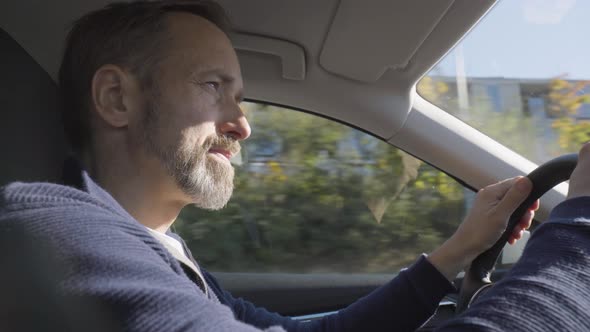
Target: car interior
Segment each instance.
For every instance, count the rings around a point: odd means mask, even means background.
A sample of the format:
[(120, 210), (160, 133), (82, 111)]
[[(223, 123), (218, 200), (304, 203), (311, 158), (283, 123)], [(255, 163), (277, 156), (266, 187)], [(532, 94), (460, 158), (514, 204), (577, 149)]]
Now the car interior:
[[(310, 113), (348, 125), (378, 138), (441, 170), (469, 188), (477, 190), (490, 183), (513, 176), (526, 174), (536, 168), (536, 164), (431, 103), (416, 92), (416, 83), (467, 34), (497, 2), (493, 0), (366, 0), (299, 0), (218, 0), (229, 14), (235, 29), (231, 36), (239, 57), (244, 77), (246, 99)], [(0, 186), (15, 181), (60, 181), (62, 162), (69, 152), (61, 128), (56, 78), (64, 40), (69, 24), (84, 13), (108, 4), (106, 0), (64, 1), (13, 0), (0, 2), (0, 99), (2, 107), (0, 114), (0, 148), (3, 158), (0, 168)], [(342, 308), (389, 280), (390, 274), (318, 274), (213, 272), (224, 287), (234, 294), (274, 311), (306, 320), (317, 318)], [(550, 210), (565, 198), (568, 184), (560, 184), (545, 194), (535, 220), (541, 222), (547, 218)], [(437, 314), (422, 330), (431, 329), (453, 315), (456, 293), (443, 300)], [(493, 277), (500, 278), (504, 270), (498, 270)]]

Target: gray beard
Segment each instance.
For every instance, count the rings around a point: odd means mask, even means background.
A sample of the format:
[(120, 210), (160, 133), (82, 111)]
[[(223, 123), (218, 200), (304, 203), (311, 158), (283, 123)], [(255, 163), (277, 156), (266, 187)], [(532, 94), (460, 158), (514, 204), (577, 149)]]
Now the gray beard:
[(164, 166), (167, 172), (174, 180), (183, 193), (188, 196), (197, 207), (210, 210), (219, 210), (227, 204), (233, 192), (234, 169), (231, 165), (217, 160), (208, 154), (212, 139), (208, 139), (203, 146), (190, 146), (181, 139), (173, 146), (162, 146), (159, 139), (159, 120), (157, 103), (151, 102), (146, 112), (143, 123), (143, 130), (144, 136), (142, 142), (147, 152), (155, 156)]
[(231, 197), (233, 190), (234, 169), (229, 165), (220, 161), (215, 160), (207, 154), (208, 149), (206, 150), (200, 147), (187, 150), (180, 148), (178, 150), (170, 149), (169, 152), (160, 150), (158, 157), (165, 166), (168, 174), (172, 176), (179, 187), (192, 201), (197, 207), (212, 210), (218, 210), (224, 207)]

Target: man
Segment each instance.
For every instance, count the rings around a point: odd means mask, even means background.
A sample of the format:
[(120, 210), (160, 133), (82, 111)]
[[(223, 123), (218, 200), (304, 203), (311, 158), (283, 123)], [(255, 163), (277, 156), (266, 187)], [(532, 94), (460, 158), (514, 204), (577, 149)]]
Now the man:
[[(180, 211), (188, 203), (207, 209), (221, 209), (232, 195), (234, 170), (228, 160), (239, 151), (239, 142), (250, 136), (250, 127), (239, 106), (243, 85), (237, 57), (226, 34), (226, 19), (220, 6), (208, 1), (155, 1), (113, 5), (87, 15), (76, 22), (67, 41), (59, 79), (64, 101), (64, 127), (79, 162), (67, 163), (63, 184), (13, 184), (1, 191), (0, 223), (21, 225), (34, 236), (44, 237), (57, 248), (57, 259), (68, 268), (60, 287), (61, 292), (90, 300), (129, 331), (283, 331), (348, 331), (415, 330), (432, 315), (442, 297), (452, 289), (451, 280), (480, 253), (490, 247), (500, 236), (510, 215), (531, 191), (531, 183), (525, 178), (510, 179), (485, 188), (477, 196), (473, 209), (454, 235), (438, 249), (418, 261), (387, 284), (339, 313), (311, 323), (300, 323), (257, 307), (224, 291), (210, 275), (199, 267), (180, 238), (168, 231)], [(536, 202), (523, 218), (510, 240), (516, 241), (533, 218)]]

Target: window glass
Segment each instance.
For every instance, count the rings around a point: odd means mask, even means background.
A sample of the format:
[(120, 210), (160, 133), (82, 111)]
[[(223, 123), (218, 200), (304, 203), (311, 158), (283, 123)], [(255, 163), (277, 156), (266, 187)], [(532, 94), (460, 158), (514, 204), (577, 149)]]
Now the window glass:
[(252, 129), (252, 136), (243, 143), (242, 166), (236, 166), (236, 186), (233, 197), (225, 208), (219, 211), (204, 211), (190, 206), (184, 209), (175, 224), (175, 229), (187, 242), (197, 260), (209, 270), (232, 272), (287, 272), (306, 273), (321, 272), (392, 273), (411, 263), (423, 252), (429, 252), (438, 246), (452, 234), (462, 219), (473, 194), (445, 174), (376, 138), (336, 122), (305, 113), (272, 106), (250, 103), (244, 103)]
[(503, 0), (498, 3), (467, 36), (418, 83), (418, 92), (426, 99), (498, 141), (535, 162), (541, 163), (561, 154), (578, 151), (581, 145), (590, 139), (590, 69), (587, 58), (590, 46), (584, 39), (584, 31), (589, 31), (590, 25), (587, 15), (590, 11), (590, 2), (579, 0)]

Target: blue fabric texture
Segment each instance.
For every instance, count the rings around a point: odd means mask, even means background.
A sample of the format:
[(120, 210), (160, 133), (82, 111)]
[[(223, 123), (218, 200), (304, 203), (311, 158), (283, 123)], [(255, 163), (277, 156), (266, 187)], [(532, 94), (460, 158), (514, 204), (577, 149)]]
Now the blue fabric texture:
[(463, 315), (449, 322), (436, 331), (590, 331), (590, 197), (579, 197), (562, 202), (553, 210), (548, 221), (536, 229), (530, 239), (521, 258), (506, 276), (489, 291), (481, 296)]
[(435, 311), (439, 302), (454, 287), (422, 256), (410, 267), (402, 271), (388, 283), (338, 313), (310, 323), (301, 323), (258, 307), (242, 299), (235, 298), (221, 287), (212, 275), (203, 270), (206, 282), (220, 301), (213, 301), (192, 281), (178, 261), (108, 194), (83, 171), (72, 177), (80, 180), (76, 187), (46, 183), (14, 183), (0, 189), (0, 226), (6, 230), (12, 225), (23, 227), (32, 237), (46, 240), (55, 250), (57, 260), (67, 268), (58, 290), (65, 295), (93, 299), (119, 321), (125, 331), (261, 331), (412, 331), (423, 324)]

